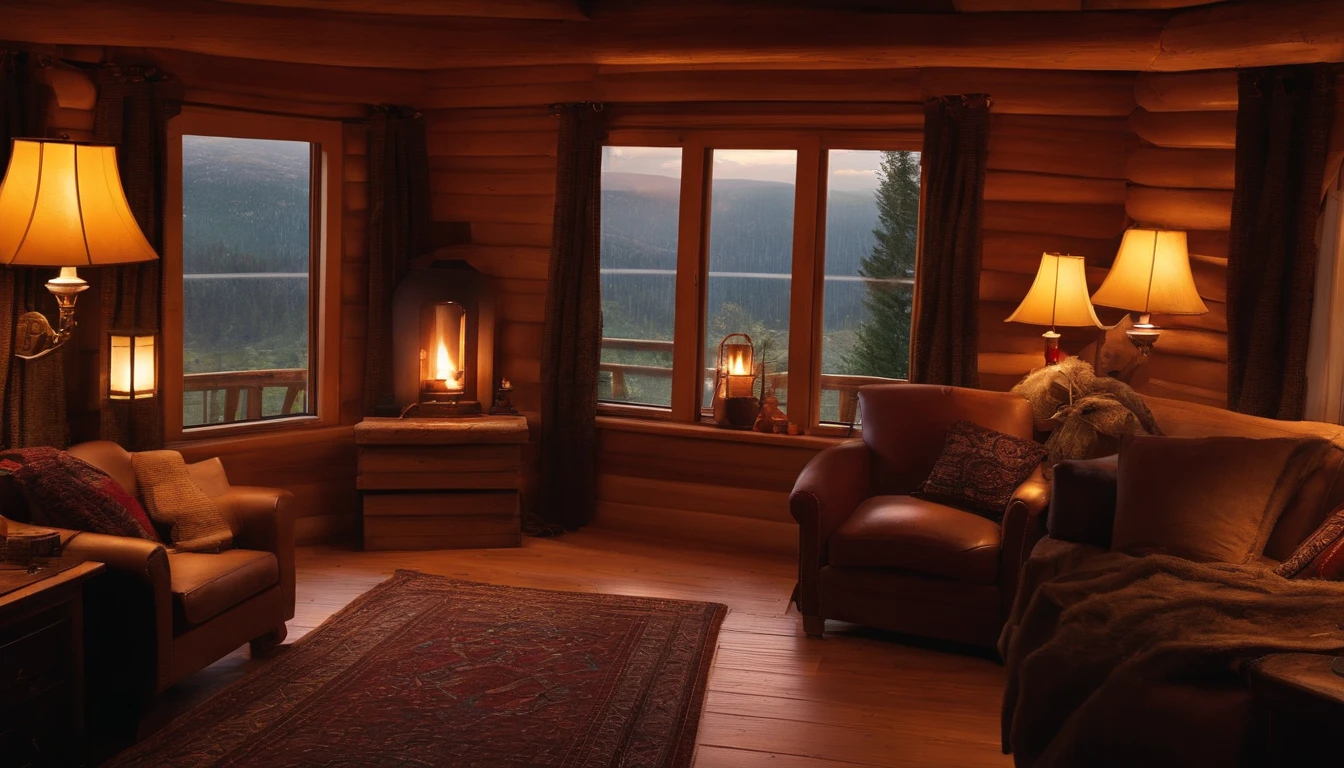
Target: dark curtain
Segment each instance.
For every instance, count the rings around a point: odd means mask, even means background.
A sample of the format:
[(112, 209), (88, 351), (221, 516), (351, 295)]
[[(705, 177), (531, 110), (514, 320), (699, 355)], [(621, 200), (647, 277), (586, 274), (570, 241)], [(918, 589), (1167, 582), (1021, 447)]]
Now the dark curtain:
[[(130, 207), (149, 243), (161, 257), (164, 252), (163, 224), (167, 179), (167, 122), (181, 110), (176, 87), (153, 68), (114, 67), (99, 72), (94, 131), (96, 141), (116, 145), (119, 171)], [(105, 268), (99, 271), (101, 323), (100, 376), (106, 377), (106, 361), (110, 359), (108, 332), (125, 331), (160, 334), (162, 305), (161, 261)], [(163, 446), (163, 397), (134, 400), (112, 400), (106, 397), (106, 382), (100, 384), (100, 436), (133, 451), (152, 450)]]
[(392, 300), (396, 286), (407, 273), (411, 259), (431, 252), (431, 199), (425, 126), (423, 116), (411, 109), (399, 107), (378, 107), (370, 119), (368, 143), (369, 201), (368, 327), (365, 374), (365, 413), (381, 415), (396, 415), (404, 404), (395, 402), (393, 377)]
[(1334, 104), (1333, 73), (1327, 64), (1249, 70), (1240, 74), (1235, 163), (1235, 179), (1228, 260), (1228, 406), (1233, 410), (1266, 418), (1302, 419), (1306, 392), (1306, 371), (1318, 249), (1315, 239), (1331, 116)]
[(924, 208), (921, 221), (922, 241), (919, 262), (911, 381), (967, 387), (978, 386), (978, 307), (982, 246), (983, 195), (988, 153), (990, 102), (985, 95), (940, 97), (926, 102), (922, 161), (924, 172)]
[(542, 382), (541, 437), (543, 492), (540, 513), (550, 522), (573, 528), (590, 522), (595, 510), (597, 445), (596, 418), (598, 368), (602, 330), (599, 266), (601, 149), (604, 136), (602, 114), (593, 104), (571, 104), (558, 106), (560, 122), (552, 247), (549, 268), (541, 365)]
[[(0, 267), (0, 328), (0, 416), (0, 447), (18, 447), (34, 445), (66, 446), (68, 439), (64, 370), (68, 349), (64, 347), (37, 360), (26, 361), (13, 357), (15, 320), (18, 315), (31, 310), (44, 312), (54, 327), (57, 323), (56, 302), (44, 286), (45, 281), (56, 274), (54, 269)], [(30, 53), (0, 50), (0, 173), (9, 166), (12, 139), (45, 137), (44, 110), (49, 91), (37, 78), (38, 64)]]

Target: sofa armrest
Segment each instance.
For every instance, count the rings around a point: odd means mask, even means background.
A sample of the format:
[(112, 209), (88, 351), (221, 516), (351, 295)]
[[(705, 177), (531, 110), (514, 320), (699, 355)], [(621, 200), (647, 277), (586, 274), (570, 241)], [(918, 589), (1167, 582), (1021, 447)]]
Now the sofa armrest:
[(1055, 539), (1087, 544), (1106, 549), (1110, 548), (1116, 505), (1116, 492), (1118, 456), (1111, 456), (1097, 459), (1064, 461), (1054, 467), (1047, 527), (1050, 536)]
[(213, 499), (229, 521), (234, 532), (234, 545), (239, 548), (270, 552), (277, 557), (285, 619), (293, 619), (295, 600), (295, 572), (294, 559), (295, 547), (293, 494), (286, 490), (248, 486), (231, 486), (225, 493)]
[[(99, 627), (100, 648), (90, 650), (93, 667), (128, 666), (126, 682), (134, 686), (142, 682), (131, 669), (144, 669), (130, 660), (139, 657), (153, 666), (153, 679), (146, 693), (159, 693), (171, 684), (174, 629), (170, 566), (166, 549), (162, 544), (148, 540), (76, 531), (65, 544), (64, 556), (105, 563), (108, 570), (108, 586), (85, 603), (88, 619)], [(144, 636), (152, 631), (152, 641)]]
[(829, 538), (871, 492), (871, 453), (866, 444), (857, 440), (826, 448), (811, 459), (801, 472), (790, 495), (790, 512), (800, 527), (798, 607), (805, 616), (819, 616), (818, 572), (827, 562), (827, 543)]
[(1044, 475), (1043, 463), (1017, 488), (1005, 510), (1001, 525), (1002, 540), (1000, 570), (1000, 585), (1006, 611), (1014, 597), (1021, 568), (1038, 541), (1047, 534), (1045, 521), (1051, 498), (1051, 485)]

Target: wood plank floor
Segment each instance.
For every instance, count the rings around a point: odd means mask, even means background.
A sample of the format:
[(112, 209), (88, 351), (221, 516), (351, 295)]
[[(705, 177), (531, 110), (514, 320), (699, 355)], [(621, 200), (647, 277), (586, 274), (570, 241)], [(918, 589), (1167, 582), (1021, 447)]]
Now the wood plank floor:
[[(527, 587), (716, 601), (730, 608), (720, 635), (699, 734), (696, 765), (705, 768), (833, 768), (861, 766), (1010, 766), (998, 747), (1002, 668), (987, 658), (920, 647), (864, 630), (831, 623), (835, 632), (822, 640), (805, 638), (789, 599), (797, 567), (783, 558), (646, 540), (599, 530), (586, 530), (550, 540), (526, 538), (520, 549), (417, 552), (359, 552), (329, 547), (304, 547), (299, 549), (296, 618), (288, 625), (291, 643), (400, 567), (470, 580)], [(242, 649), (166, 693), (153, 720), (160, 725), (255, 666)]]

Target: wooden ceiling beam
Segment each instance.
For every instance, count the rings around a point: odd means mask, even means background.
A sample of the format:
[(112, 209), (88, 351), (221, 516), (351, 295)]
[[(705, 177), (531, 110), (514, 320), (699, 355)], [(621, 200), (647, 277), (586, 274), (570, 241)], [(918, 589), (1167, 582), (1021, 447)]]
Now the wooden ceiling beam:
[(588, 16), (580, 0), (220, 0), (224, 2), (253, 6), (293, 8), (338, 12), (433, 17), (470, 17), (550, 20), (587, 20)]
[(642, 15), (638, 6), (614, 9), (590, 22), (376, 16), (186, 0), (167, 4), (146, 0), (6, 0), (5, 35), (30, 42), (166, 48), (220, 56), (325, 65), (403, 69), (593, 63), (603, 65), (770, 65), (783, 69), (944, 67), (1172, 71), (1344, 60), (1344, 3), (1327, 0), (1285, 0), (1275, 3), (1226, 3), (1183, 11), (983, 14), (885, 14), (800, 10), (777, 14), (753, 10), (672, 19)]
[(990, 12), (1076, 11), (1133, 10), (1174, 10), (1215, 4), (1226, 0), (952, 0), (956, 11), (969, 13)]

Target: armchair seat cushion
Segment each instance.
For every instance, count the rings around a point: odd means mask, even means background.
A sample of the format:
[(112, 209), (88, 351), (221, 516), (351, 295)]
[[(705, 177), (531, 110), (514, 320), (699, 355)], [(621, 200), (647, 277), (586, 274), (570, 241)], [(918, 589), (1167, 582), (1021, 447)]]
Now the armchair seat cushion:
[(270, 552), (236, 549), (215, 553), (199, 553), (181, 552), (169, 554), (170, 586), (176, 614), (189, 626), (203, 623), (279, 582), (279, 565), (276, 556)]
[(874, 496), (861, 503), (830, 539), (828, 551), (830, 564), (842, 568), (899, 569), (962, 582), (991, 585), (998, 582), (1002, 535), (1000, 524), (981, 516), (932, 501), (903, 495)]

